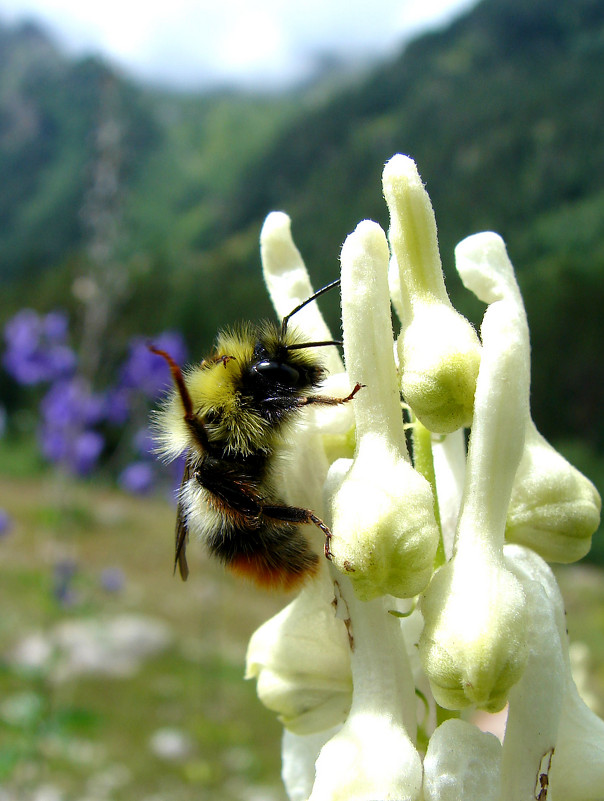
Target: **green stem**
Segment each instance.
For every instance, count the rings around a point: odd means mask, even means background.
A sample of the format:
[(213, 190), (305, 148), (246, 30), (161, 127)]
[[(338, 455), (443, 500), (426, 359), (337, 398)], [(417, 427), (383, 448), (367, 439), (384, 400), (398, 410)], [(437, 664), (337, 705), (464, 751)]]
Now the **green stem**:
[(440, 536), (435, 559), (434, 568), (436, 569), (445, 563), (446, 559), (443, 540), (440, 514), (432, 449), (432, 436), (430, 431), (413, 415), (412, 425), (414, 465), (415, 469), (428, 481), (432, 489), (434, 508), (434, 513)]

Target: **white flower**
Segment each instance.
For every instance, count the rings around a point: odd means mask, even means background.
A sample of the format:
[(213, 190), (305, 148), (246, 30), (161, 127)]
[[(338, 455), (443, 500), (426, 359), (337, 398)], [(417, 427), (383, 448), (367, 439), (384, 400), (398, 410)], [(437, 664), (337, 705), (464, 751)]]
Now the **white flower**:
[(352, 691), (348, 637), (344, 623), (336, 618), (332, 602), (334, 590), (322, 582), (320, 587), (315, 585), (305, 587), (292, 603), (260, 627), (250, 640), (246, 662), (246, 678), (257, 678), (258, 695), (266, 706), (279, 714), (280, 719), (287, 729), (297, 734), (312, 734), (344, 722), (350, 708)]
[(420, 757), (412, 741), (416, 724), (412, 677), (405, 648), (405, 643), (398, 621), (387, 614), (385, 599), (360, 602), (345, 577), (336, 582), (339, 591), (338, 606), (349, 621), (351, 644), (351, 662), (354, 693), (350, 714), (342, 727), (322, 748), (316, 763), (316, 778), (309, 801), (420, 801), (422, 770)]
[[(592, 536), (598, 528), (601, 508), (600, 496), (592, 483), (558, 453), (537, 430), (530, 415), (527, 386), (524, 452), (516, 474), (506, 522), (506, 538), (510, 541), (526, 545), (549, 561), (571, 562), (581, 558), (589, 551)], [(486, 232), (466, 238), (456, 247), (456, 264), (462, 280), (483, 300), (488, 301), (492, 297), (505, 295), (516, 307), (518, 315), (526, 321), (524, 305), (504, 243), (497, 234)], [(529, 358), (528, 335), (525, 349)]]
[(383, 189), (390, 213), (390, 239), (394, 260), (399, 272), (399, 281), (391, 281), (398, 295), (394, 304), (400, 308), (402, 328), (398, 341), (398, 352), (402, 372), (401, 385), (403, 396), (421, 422), (433, 432), (448, 433), (471, 423), (474, 393), (480, 358), (480, 345), (473, 327), (451, 305), (444, 285), (433, 209), (414, 162), (409, 157), (398, 154), (386, 164), (383, 174)]
[[(365, 385), (349, 405), (309, 411), (306, 427), (291, 444), (297, 458), (284, 462), (284, 496), (319, 511), (332, 530), (331, 559), (293, 602), (256, 632), (248, 650), (248, 676), (257, 677), (259, 696), (284, 720), (283, 777), (290, 801), (566, 801), (598, 801), (604, 785), (604, 723), (582, 702), (571, 676), (563, 607), (555, 579), (542, 558), (570, 562), (586, 552), (599, 519), (600, 499), (592, 484), (560, 457), (535, 430), (529, 410), (530, 338), (522, 299), (501, 239), (490, 233), (466, 239), (456, 250), (457, 265), (465, 285), (488, 305), (481, 328), (482, 346), (471, 326), (452, 308), (444, 287), (432, 207), (412, 160), (397, 155), (386, 165), (382, 183), (391, 215), (390, 252), (383, 230), (364, 220), (348, 238), (342, 252), (342, 301), (346, 373), (334, 347), (326, 356), (335, 395), (358, 382)], [(312, 292), (305, 267), (291, 238), (289, 218), (281, 213), (269, 215), (262, 232), (262, 259), (267, 283), (278, 314), (285, 315)], [(451, 719), (436, 727), (440, 707), (497, 710), (510, 703), (503, 744), (465, 720)], [(317, 340), (332, 339), (314, 302), (300, 313), (300, 328)], [(434, 435), (416, 425), (412, 457), (408, 453), (398, 388), (416, 416)], [(403, 326), (395, 348), (388, 284)], [(472, 423), (467, 453), (461, 426)]]
[(424, 801), (498, 801), (499, 795), (501, 745), (495, 736), (478, 730), (473, 724), (457, 719), (449, 719), (439, 726), (431, 737), (424, 762), (424, 780), (423, 785)]
[(485, 314), (481, 329), (483, 349), (476, 389), (473, 425), (469, 445), (464, 491), (452, 559), (436, 573), (422, 600), (422, 609), (426, 623), (420, 642), (420, 653), (437, 702), (447, 708), (460, 709), (472, 703), (489, 711), (497, 711), (505, 705), (509, 688), (521, 677), (526, 661), (526, 600), (521, 585), (504, 564), (503, 553), (505, 522), (514, 478), (524, 446), (524, 418), (528, 395), (528, 332), (513, 303), (497, 294)]
[(388, 266), (388, 248), (385, 235), (377, 224), (365, 220), (347, 239), (342, 250), (342, 304), (346, 367), (351, 380), (365, 385), (354, 399), (357, 445), (353, 460), (333, 498), (333, 534), (330, 545), (334, 565), (349, 577), (359, 597), (366, 600), (384, 594), (406, 597), (414, 596), (426, 587), (431, 575), (439, 534), (434, 515), (434, 501), (429, 483), (413, 469), (406, 447), (394, 355), (387, 274)]

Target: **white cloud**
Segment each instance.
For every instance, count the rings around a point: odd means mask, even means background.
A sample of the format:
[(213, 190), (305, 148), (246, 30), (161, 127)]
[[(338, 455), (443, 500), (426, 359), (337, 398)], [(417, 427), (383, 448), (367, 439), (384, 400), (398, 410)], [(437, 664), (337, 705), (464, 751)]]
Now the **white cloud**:
[(3, 0), (3, 18), (19, 19), (29, 14), (46, 22), (64, 46), (73, 52), (101, 52), (139, 76), (170, 83), (193, 85), (213, 80), (278, 83), (289, 80), (304, 71), (315, 53), (333, 53), (349, 57), (388, 53), (410, 32), (434, 23), (469, 5), (473, 0), (399, 0), (306, 0), (295, 2), (284, 0), (222, 0), (221, 4), (212, 0), (148, 0), (143, 6), (136, 0)]

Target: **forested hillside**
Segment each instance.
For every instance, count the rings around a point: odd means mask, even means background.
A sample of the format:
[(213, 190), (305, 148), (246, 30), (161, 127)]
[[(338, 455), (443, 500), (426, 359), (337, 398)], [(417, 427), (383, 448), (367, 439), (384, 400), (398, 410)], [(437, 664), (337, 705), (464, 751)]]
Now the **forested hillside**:
[[(604, 5), (598, 0), (486, 0), (447, 30), (424, 37), (411, 44), (396, 61), (375, 71), (366, 81), (285, 130), (271, 150), (244, 175), (224, 232), (257, 225), (266, 210), (285, 207), (294, 218), (297, 241), (322, 281), (332, 276), (340, 244), (359, 219), (370, 216), (387, 226), (385, 207), (376, 188), (383, 162), (395, 151), (411, 154), (417, 162), (435, 206), (443, 259), (450, 269), (454, 244), (469, 233), (492, 228), (505, 237), (526, 297), (532, 333), (535, 414), (549, 434), (580, 434), (604, 447), (604, 430), (599, 413), (604, 397), (604, 361), (601, 356), (604, 279)], [(457, 304), (465, 307), (458, 280), (448, 271)], [(478, 322), (478, 310), (469, 309)]]
[[(388, 225), (379, 185), (382, 164), (397, 150), (414, 156), (435, 205), (443, 256), (456, 302), (478, 322), (481, 310), (467, 302), (451, 269), (454, 242), (478, 230), (493, 228), (505, 237), (525, 294), (534, 342), (534, 414), (547, 435), (558, 438), (579, 436), (604, 449), (604, 426), (599, 415), (604, 385), (601, 309), (604, 302), (604, 4), (599, 0), (486, 0), (447, 29), (424, 36), (405, 48), (399, 57), (346, 85), (321, 93), (316, 87), (270, 98), (223, 94), (188, 96), (154, 92), (128, 83), (98, 61), (67, 62), (34, 27), (0, 33), (0, 270), (8, 309), (27, 301), (42, 308), (75, 306), (69, 290), (73, 277), (86, 270), (91, 232), (85, 216), (96, 166), (110, 160), (117, 183), (108, 212), (114, 219), (113, 257), (130, 277), (116, 322), (115, 337), (172, 326), (183, 329), (195, 352), (206, 349), (218, 324), (268, 311), (258, 274), (257, 238), (263, 216), (274, 207), (288, 211), (293, 218), (295, 237), (318, 284), (335, 276), (340, 245), (359, 220), (368, 216)], [(109, 122), (115, 133), (112, 149), (98, 140), (98, 130)]]

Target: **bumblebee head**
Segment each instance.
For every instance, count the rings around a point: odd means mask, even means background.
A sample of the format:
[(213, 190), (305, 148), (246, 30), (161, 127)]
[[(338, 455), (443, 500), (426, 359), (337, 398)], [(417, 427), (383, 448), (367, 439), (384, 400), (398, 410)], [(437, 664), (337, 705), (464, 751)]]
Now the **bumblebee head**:
[(281, 430), (321, 382), (325, 372), (315, 348), (339, 344), (335, 341), (307, 342), (299, 331), (289, 326), (289, 319), (308, 303), (340, 282), (336, 281), (320, 290), (285, 317), (279, 326), (269, 321), (259, 325), (245, 324), (219, 335), (213, 356), (183, 374), (167, 353), (150, 348), (169, 363), (176, 389), (158, 418), (162, 451), (168, 455), (196, 446), (205, 437), (209, 446), (220, 448), (225, 452), (247, 455), (260, 451), (270, 452), (282, 434)]

